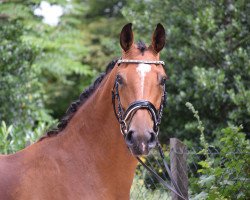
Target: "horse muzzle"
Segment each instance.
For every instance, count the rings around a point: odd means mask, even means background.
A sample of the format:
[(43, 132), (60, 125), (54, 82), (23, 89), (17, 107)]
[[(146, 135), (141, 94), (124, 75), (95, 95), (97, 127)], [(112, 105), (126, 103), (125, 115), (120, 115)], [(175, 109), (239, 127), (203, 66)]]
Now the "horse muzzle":
[(125, 141), (128, 147), (134, 156), (137, 156), (148, 155), (151, 149), (152, 149), (156, 146), (157, 142), (157, 138), (156, 134), (152, 131), (146, 131), (142, 134), (138, 133), (138, 132), (133, 130), (129, 130), (125, 137)]

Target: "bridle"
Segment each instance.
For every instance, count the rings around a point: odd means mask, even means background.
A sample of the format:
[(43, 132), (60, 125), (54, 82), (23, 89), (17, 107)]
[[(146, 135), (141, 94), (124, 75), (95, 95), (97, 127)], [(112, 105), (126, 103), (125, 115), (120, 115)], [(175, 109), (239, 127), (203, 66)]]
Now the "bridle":
[[(140, 109), (147, 109), (149, 112), (152, 118), (154, 124), (153, 127), (154, 132), (155, 130), (156, 136), (158, 136), (159, 130), (159, 125), (160, 125), (164, 107), (166, 106), (167, 95), (165, 87), (165, 81), (163, 85), (162, 84), (163, 89), (160, 106), (159, 110), (157, 110), (153, 104), (149, 101), (145, 100), (141, 100), (135, 101), (130, 104), (126, 110), (123, 109), (122, 106), (120, 99), (119, 90), (119, 86), (118, 77), (117, 75), (112, 92), (112, 102), (115, 115), (120, 125), (121, 132), (125, 138), (126, 134), (127, 136), (128, 127), (126, 122), (128, 118), (132, 118), (136, 111)], [(122, 63), (149, 64), (161, 65), (165, 66), (163, 61), (155, 61), (133, 60), (123, 60), (121, 59), (117, 61), (118, 66)], [(117, 102), (117, 107), (116, 104), (116, 100)]]
[[(159, 132), (159, 125), (160, 125), (164, 107), (166, 106), (167, 94), (165, 86), (165, 81), (162, 86), (163, 88), (160, 107), (158, 111), (153, 104), (149, 101), (145, 100), (141, 100), (135, 101), (130, 104), (126, 110), (123, 109), (120, 99), (119, 90), (119, 81), (117, 76), (113, 87), (112, 94), (112, 102), (115, 115), (120, 125), (120, 130), (125, 138), (128, 132), (128, 127), (126, 122), (129, 118), (132, 119), (135, 113), (140, 109), (147, 109), (149, 112), (154, 123), (153, 128), (157, 137)], [(180, 189), (173, 178), (171, 171), (165, 159), (164, 154), (160, 145), (158, 141), (158, 136), (157, 138), (157, 146), (167, 172), (169, 176), (173, 186), (170, 185), (159, 176), (153, 169), (148, 166), (138, 157), (135, 158), (164, 186), (169, 189), (181, 198), (186, 200), (182, 193)], [(118, 66), (123, 63), (144, 64), (152, 64), (165, 66), (164, 61), (138, 60), (133, 60), (119, 59), (117, 62)], [(117, 106), (115, 105), (117, 101)]]

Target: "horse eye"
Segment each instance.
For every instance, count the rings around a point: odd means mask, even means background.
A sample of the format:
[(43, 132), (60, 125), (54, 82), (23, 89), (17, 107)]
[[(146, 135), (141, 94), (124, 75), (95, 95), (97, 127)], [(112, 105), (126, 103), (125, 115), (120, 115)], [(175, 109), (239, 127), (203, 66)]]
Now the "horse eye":
[(116, 77), (117, 82), (121, 85), (123, 84), (123, 78), (119, 75), (117, 75), (117, 79)]
[(161, 86), (164, 86), (166, 83), (167, 77), (162, 77), (160, 83)]

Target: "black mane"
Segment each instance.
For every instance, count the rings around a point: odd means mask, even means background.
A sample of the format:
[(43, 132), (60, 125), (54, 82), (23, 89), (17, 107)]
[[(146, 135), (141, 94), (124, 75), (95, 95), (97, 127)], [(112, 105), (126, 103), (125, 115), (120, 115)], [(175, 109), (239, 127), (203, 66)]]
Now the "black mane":
[(106, 71), (100, 74), (98, 78), (95, 80), (93, 84), (88, 87), (90, 88), (85, 89), (81, 95), (80, 94), (79, 99), (71, 103), (71, 105), (70, 105), (62, 119), (60, 120), (56, 128), (47, 132), (46, 135), (39, 139), (41, 140), (47, 137), (54, 136), (52, 135), (56, 135), (64, 129), (67, 125), (70, 120), (74, 115), (81, 105), (83, 105), (86, 101), (95, 91), (97, 89), (104, 78), (114, 67), (118, 59), (115, 59), (108, 64), (106, 68)]

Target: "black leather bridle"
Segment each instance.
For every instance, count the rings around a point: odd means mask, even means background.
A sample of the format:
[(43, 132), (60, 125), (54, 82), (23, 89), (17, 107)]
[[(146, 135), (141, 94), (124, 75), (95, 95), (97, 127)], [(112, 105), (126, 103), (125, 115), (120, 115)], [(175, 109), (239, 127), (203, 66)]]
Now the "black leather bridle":
[[(160, 106), (159, 110), (157, 110), (153, 104), (149, 101), (145, 100), (139, 100), (131, 103), (125, 111), (122, 107), (122, 105), (120, 100), (119, 89), (119, 85), (118, 78), (119, 78), (117, 75), (112, 92), (112, 100), (114, 112), (117, 119), (120, 125), (121, 132), (125, 138), (126, 134), (127, 136), (128, 127), (126, 121), (130, 118), (132, 118), (136, 111), (140, 109), (147, 109), (149, 112), (152, 118), (154, 125), (153, 124), (153, 129), (156, 134), (156, 136), (158, 136), (159, 130), (159, 125), (160, 125), (164, 107), (166, 106), (167, 95), (165, 87), (165, 81), (163, 85), (162, 84), (163, 90)], [(164, 65), (164, 61), (154, 61), (132, 60), (118, 60), (117, 63), (119, 65), (122, 63), (139, 63), (160, 65)], [(117, 102), (117, 107), (116, 104), (116, 100)]]
[[(149, 112), (154, 123), (153, 128), (157, 137), (159, 132), (159, 125), (160, 125), (164, 107), (166, 106), (167, 94), (165, 86), (165, 81), (162, 86), (163, 88), (160, 107), (158, 111), (153, 104), (149, 101), (145, 100), (141, 100), (135, 101), (130, 104), (126, 110), (123, 109), (120, 99), (119, 90), (119, 76), (117, 76), (113, 87), (112, 94), (112, 102), (115, 115), (120, 125), (120, 130), (124, 137), (126, 137), (128, 130), (127, 121), (130, 117), (131, 120), (133, 116), (139, 109), (147, 109)], [(152, 169), (143, 162), (140, 158), (136, 156), (136, 158), (154, 177), (164, 186), (173, 192), (181, 198), (186, 200), (182, 193), (180, 189), (173, 178), (171, 171), (166, 161), (161, 147), (158, 141), (158, 136), (157, 139), (157, 146), (159, 150), (160, 155), (163, 161), (164, 165), (172, 183), (173, 187), (165, 181)], [(151, 64), (160, 65), (164, 66), (166, 64), (162, 61), (156, 61), (134, 60), (129, 60), (121, 59), (117, 61), (118, 67), (121, 63), (146, 64)]]

